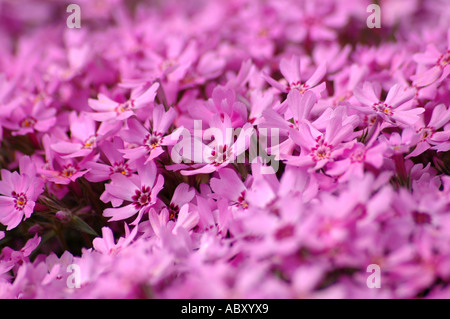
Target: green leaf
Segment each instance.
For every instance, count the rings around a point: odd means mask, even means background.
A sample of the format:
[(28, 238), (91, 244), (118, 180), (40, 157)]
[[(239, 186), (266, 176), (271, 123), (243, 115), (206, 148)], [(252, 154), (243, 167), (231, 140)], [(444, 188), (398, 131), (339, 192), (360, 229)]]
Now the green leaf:
[(69, 224), (70, 228), (71, 226), (72, 228), (83, 232), (94, 236), (98, 236), (100, 235), (83, 220), (77, 216), (75, 214)]

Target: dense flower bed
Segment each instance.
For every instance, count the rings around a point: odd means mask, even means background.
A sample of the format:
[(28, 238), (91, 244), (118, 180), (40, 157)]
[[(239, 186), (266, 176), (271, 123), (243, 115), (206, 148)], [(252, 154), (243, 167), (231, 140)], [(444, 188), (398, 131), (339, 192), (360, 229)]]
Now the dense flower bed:
[[(82, 28), (68, 28), (66, 7), (73, 1), (11, 1), (0, 1), (0, 171), (0, 298), (429, 298), (450, 297), (450, 80), (450, 7), (446, 0), (422, 1), (380, 0), (381, 28), (368, 28), (368, 1), (232, 0), (155, 1), (79, 0)], [(375, 264), (382, 280), (374, 288), (369, 277)]]

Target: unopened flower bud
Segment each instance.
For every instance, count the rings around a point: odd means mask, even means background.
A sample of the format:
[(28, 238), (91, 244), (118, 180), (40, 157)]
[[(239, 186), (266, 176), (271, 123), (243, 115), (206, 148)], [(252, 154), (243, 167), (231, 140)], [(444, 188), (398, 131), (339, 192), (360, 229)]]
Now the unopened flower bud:
[(61, 210), (57, 212), (56, 211), (56, 216), (61, 222), (66, 223), (70, 221), (71, 221), (72, 217), (72, 213), (69, 211), (65, 211)]
[(35, 234), (39, 234), (43, 229), (44, 228), (40, 225), (38, 224), (34, 224), (36, 225), (31, 226), (28, 230), (29, 233), (33, 235)]

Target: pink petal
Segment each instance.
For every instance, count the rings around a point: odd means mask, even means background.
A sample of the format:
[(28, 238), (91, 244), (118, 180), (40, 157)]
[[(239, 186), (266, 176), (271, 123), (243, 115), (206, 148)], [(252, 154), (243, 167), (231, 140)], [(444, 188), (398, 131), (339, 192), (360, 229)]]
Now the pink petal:
[(136, 214), (138, 212), (137, 211), (133, 204), (129, 204), (129, 205), (119, 208), (108, 208), (104, 210), (103, 215), (106, 217), (111, 217), (108, 221), (113, 221), (124, 220)]

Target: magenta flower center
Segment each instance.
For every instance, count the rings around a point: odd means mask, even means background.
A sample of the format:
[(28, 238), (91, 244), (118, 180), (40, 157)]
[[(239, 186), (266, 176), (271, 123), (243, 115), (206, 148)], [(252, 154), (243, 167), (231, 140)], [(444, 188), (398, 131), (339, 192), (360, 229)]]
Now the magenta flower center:
[(135, 191), (135, 195), (132, 197), (134, 206), (138, 209), (139, 209), (148, 205), (151, 201), (151, 188), (147, 186), (142, 186), (141, 190), (137, 190)]
[(288, 88), (286, 89), (289, 91), (293, 89), (294, 89), (298, 91), (302, 94), (303, 94), (309, 89), (309, 85), (305, 83), (306, 84), (301, 84), (301, 82), (299, 81), (295, 82), (292, 82)]
[(437, 64), (438, 65), (443, 69), (444, 68), (450, 63), (450, 51), (446, 51), (448, 52), (444, 54), (438, 59)]
[(127, 164), (122, 161), (122, 162), (117, 163), (117, 162), (114, 163), (111, 168), (110, 167), (111, 174), (118, 173), (119, 173), (127, 177), (131, 175), (131, 171), (129, 168), (128, 164)]
[(20, 122), (20, 126), (24, 128), (33, 128), (35, 125), (37, 121), (34, 117), (31, 116), (26, 118)]
[(23, 210), (25, 207), (27, 203), (27, 198), (26, 194), (22, 193), (17, 193), (14, 191), (13, 190), (12, 195), (14, 199), (14, 206), (16, 210)]
[(179, 209), (178, 205), (176, 205), (172, 203), (170, 203), (169, 208), (169, 220), (176, 221), (178, 218), (179, 213)]
[(237, 201), (237, 205), (243, 208), (243, 209), (247, 209), (249, 206), (245, 199), (245, 194), (246, 194), (245, 190), (241, 192), (240, 196), (239, 196)]
[(420, 225), (425, 224), (430, 224), (431, 222), (431, 218), (429, 214), (415, 211), (413, 213), (413, 218), (416, 224)]
[(393, 115), (392, 107), (383, 102), (376, 102), (378, 103), (374, 103), (372, 107), (375, 111), (386, 115), (389, 116)]
[(231, 156), (232, 152), (231, 148), (227, 147), (227, 145), (220, 145), (213, 150), (212, 149), (209, 159), (210, 162), (214, 163), (214, 165), (220, 165), (228, 160)]
[(154, 149), (159, 146), (162, 143), (163, 139), (162, 135), (163, 134), (155, 132), (157, 133), (147, 134), (144, 140), (144, 144), (146, 148), (150, 151)]
[(432, 137), (434, 133), (434, 128), (430, 127), (424, 127), (420, 129), (416, 132), (419, 133), (421, 136), (421, 140), (423, 141), (427, 139)]
[(311, 155), (313, 159), (313, 160), (317, 162), (322, 160), (329, 159), (331, 156), (332, 146), (327, 144), (327, 143), (323, 141), (320, 137), (317, 139), (318, 143), (317, 145), (311, 149)]
[(365, 151), (362, 149), (357, 149), (351, 154), (350, 158), (351, 162), (355, 163), (356, 162), (363, 162), (365, 157)]
[(116, 108), (116, 112), (120, 114), (121, 113), (126, 111), (131, 110), (133, 109), (135, 105), (134, 104), (134, 100), (130, 100), (128, 101), (127, 101), (118, 105)]
[(62, 169), (61, 175), (65, 177), (69, 177), (73, 175), (77, 172), (76, 168), (72, 165), (74, 164), (69, 164), (65, 166), (64, 165), (63, 171)]
[(88, 138), (84, 143), (83, 148), (93, 148), (95, 146), (96, 140), (96, 136), (92, 136)]

